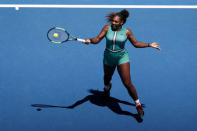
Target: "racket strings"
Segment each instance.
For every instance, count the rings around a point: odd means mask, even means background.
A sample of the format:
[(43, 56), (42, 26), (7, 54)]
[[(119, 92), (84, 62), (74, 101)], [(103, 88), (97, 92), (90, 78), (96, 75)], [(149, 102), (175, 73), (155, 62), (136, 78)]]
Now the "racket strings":
[(60, 28), (54, 28), (52, 29), (48, 32), (48, 36), (47, 34), (49, 40), (55, 43), (61, 43), (68, 40), (69, 39), (69, 35), (65, 32), (66, 31)]

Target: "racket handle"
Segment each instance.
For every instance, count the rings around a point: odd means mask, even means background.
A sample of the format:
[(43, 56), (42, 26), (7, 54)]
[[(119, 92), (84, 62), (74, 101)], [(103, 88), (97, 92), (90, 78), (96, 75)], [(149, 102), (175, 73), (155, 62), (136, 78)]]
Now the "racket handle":
[(84, 42), (86, 41), (83, 39), (82, 39), (77, 38), (77, 41)]

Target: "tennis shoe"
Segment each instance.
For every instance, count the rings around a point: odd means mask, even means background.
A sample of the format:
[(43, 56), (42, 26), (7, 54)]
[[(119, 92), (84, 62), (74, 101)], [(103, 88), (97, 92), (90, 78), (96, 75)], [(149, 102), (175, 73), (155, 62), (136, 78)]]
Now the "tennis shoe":
[(137, 111), (139, 116), (142, 118), (144, 116), (144, 112), (142, 107), (140, 103), (139, 105), (136, 106)]

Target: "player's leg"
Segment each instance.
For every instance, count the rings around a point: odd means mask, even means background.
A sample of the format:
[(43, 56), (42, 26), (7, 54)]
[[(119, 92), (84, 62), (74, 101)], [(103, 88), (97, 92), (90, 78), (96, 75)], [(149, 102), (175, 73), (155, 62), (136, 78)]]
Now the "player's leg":
[(128, 62), (126, 63), (125, 63), (118, 65), (118, 72), (124, 85), (126, 88), (129, 94), (133, 99), (135, 101), (136, 107), (138, 111), (139, 114), (141, 115), (145, 114), (144, 113), (139, 100), (138, 97), (137, 92), (133, 84), (132, 83), (130, 73), (130, 63)]
[(113, 75), (116, 67), (114, 66), (109, 66), (104, 64), (104, 85), (109, 85)]
[(134, 101), (138, 99), (138, 96), (135, 88), (131, 81), (130, 70), (130, 63), (128, 62), (129, 63), (120, 64), (118, 67), (118, 72), (122, 81), (124, 85), (128, 91), (129, 95), (133, 98)]
[(110, 82), (114, 73), (116, 66), (109, 66), (104, 64), (104, 68), (103, 66), (104, 70), (104, 92), (105, 96), (109, 97), (110, 95), (110, 91), (112, 84), (111, 86), (111, 82)]

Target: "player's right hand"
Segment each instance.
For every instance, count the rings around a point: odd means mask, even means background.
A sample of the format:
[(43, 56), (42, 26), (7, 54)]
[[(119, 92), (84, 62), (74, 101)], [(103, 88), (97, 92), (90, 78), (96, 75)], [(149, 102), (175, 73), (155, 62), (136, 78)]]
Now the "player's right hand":
[(83, 43), (87, 44), (90, 44), (91, 42), (92, 41), (88, 38), (84, 40), (86, 41)]

